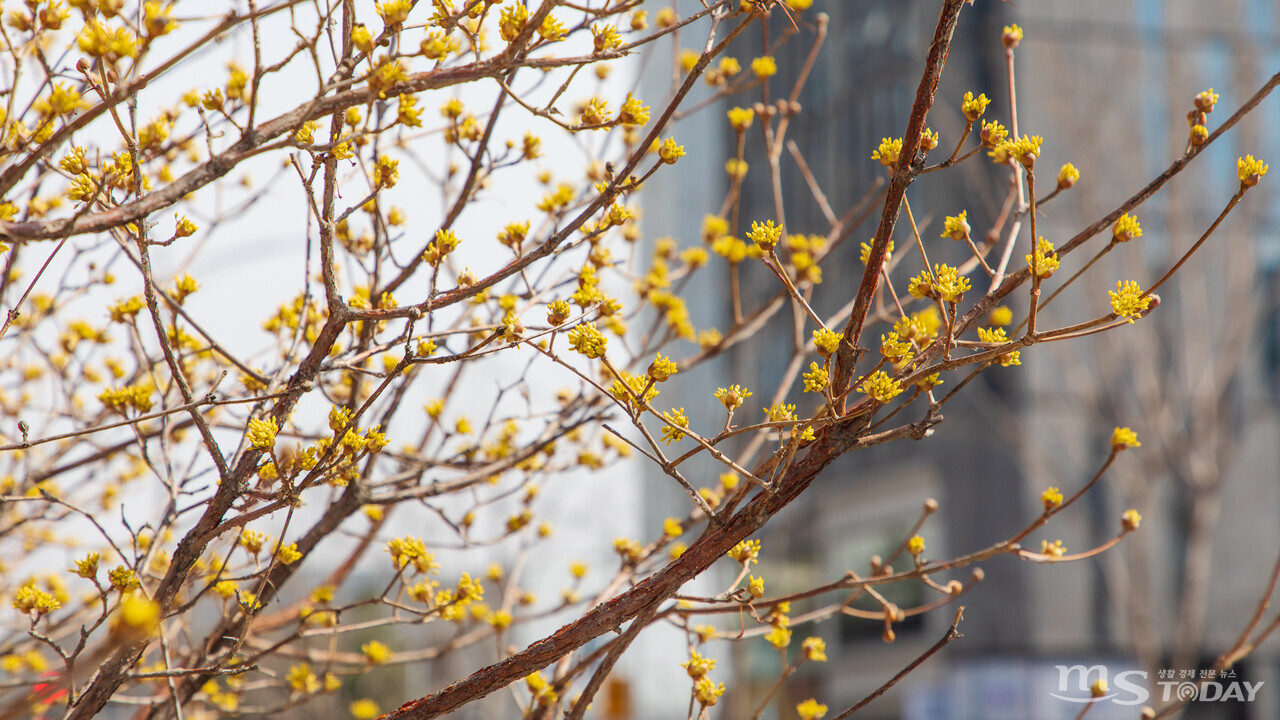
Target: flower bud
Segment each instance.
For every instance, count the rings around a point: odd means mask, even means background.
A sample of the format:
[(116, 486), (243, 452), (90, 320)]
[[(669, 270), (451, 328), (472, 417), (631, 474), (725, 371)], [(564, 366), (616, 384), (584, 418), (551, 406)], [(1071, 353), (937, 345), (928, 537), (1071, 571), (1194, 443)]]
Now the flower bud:
[(1001, 39), (1002, 43), (1007, 50), (1012, 50), (1016, 48), (1023, 38), (1023, 30), (1016, 24), (1004, 27)]

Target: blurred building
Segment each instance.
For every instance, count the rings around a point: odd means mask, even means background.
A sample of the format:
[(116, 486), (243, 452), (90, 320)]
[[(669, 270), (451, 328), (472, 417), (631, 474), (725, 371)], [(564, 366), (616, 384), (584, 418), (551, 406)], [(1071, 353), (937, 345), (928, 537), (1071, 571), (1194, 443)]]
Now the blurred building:
[[(761, 566), (774, 594), (831, 581), (901, 544), (928, 496), (942, 503), (923, 531), (931, 558), (953, 557), (1010, 537), (1040, 514), (1040, 492), (1054, 484), (1070, 495), (1105, 461), (1112, 427), (1133, 426), (1144, 447), (1122, 454), (1096, 489), (1024, 544), (1061, 538), (1072, 553), (1095, 547), (1118, 533), (1120, 512), (1134, 506), (1144, 514), (1142, 530), (1098, 558), (1048, 568), (1001, 556), (983, 564), (986, 579), (965, 596), (964, 638), (949, 645), (858, 717), (945, 720), (1075, 717), (1081, 706), (1056, 699), (1063, 665), (1146, 672), (1151, 705), (1161, 705), (1160, 671), (1206, 668), (1234, 642), (1256, 607), (1280, 545), (1280, 282), (1280, 213), (1273, 189), (1254, 190), (1176, 280), (1163, 287), (1161, 309), (1132, 327), (1081, 342), (1044, 345), (1022, 352), (1023, 367), (989, 369), (951, 401), (935, 436), (914, 445), (891, 444), (842, 458), (766, 530)], [(1050, 178), (1069, 160), (1081, 170), (1082, 182), (1043, 208), (1038, 232), (1060, 244), (1136, 192), (1184, 152), (1191, 98), (1211, 86), (1222, 96), (1208, 126), (1213, 131), (1280, 67), (1280, 4), (1270, 0), (1089, 2), (981, 2), (964, 9), (929, 124), (942, 135), (932, 160), (945, 159), (965, 126), (958, 104), (967, 89), (993, 99), (986, 116), (1009, 125), (1009, 97), (1000, 28), (1016, 21), (1027, 33), (1016, 55), (1020, 131), (1045, 137), (1039, 173)], [(837, 216), (855, 205), (884, 171), (870, 156), (880, 138), (902, 134), (936, 20), (939, 3), (914, 0), (817, 1), (800, 22), (826, 11), (830, 30), (788, 132)], [(1041, 316), (1052, 327), (1107, 313), (1106, 292), (1121, 278), (1152, 284), (1209, 226), (1236, 188), (1235, 157), (1280, 158), (1280, 100), (1272, 97), (1137, 212), (1146, 234), (1118, 249)], [(943, 636), (953, 612), (943, 609), (898, 625), (896, 643), (884, 644), (879, 624), (842, 617), (796, 633), (825, 636), (831, 662), (807, 666), (787, 683), (782, 709), (813, 695), (837, 712), (874, 690)], [(677, 132), (688, 148), (718, 147), (681, 160), (680, 172), (646, 193), (646, 231), (695, 243), (704, 209), (718, 207), (727, 188), (721, 163), (734, 149), (723, 106), (682, 122)], [(1007, 193), (1008, 172), (980, 156), (915, 182), (908, 194), (933, 260), (955, 262), (968, 255), (962, 244), (938, 240), (943, 216), (966, 209), (977, 237), (990, 227)], [(785, 311), (714, 371), (715, 378), (771, 389), (790, 359), (792, 319)], [(1280, 718), (1280, 654), (1274, 641), (1237, 666), (1238, 678), (1264, 682), (1253, 702), (1195, 702), (1184, 718)], [(826, 265), (812, 305), (827, 316), (849, 300), (862, 273), (857, 247), (874, 233), (880, 203)], [(724, 698), (721, 718), (745, 717), (778, 675), (776, 652), (759, 641), (734, 644), (732, 668), (748, 692)], [(788, 232), (825, 234), (830, 226), (790, 153), (783, 152), (782, 187)], [(750, 130), (741, 220), (773, 218), (775, 204), (758, 124)], [(774, 95), (790, 87), (809, 50), (807, 32), (778, 51)], [(707, 283), (700, 325), (727, 326), (724, 285)], [(776, 292), (777, 281), (759, 266), (744, 284), (749, 307)], [(936, 598), (935, 591), (916, 583), (884, 591), (904, 608)], [(1108, 242), (1105, 232), (1068, 259), (1047, 292)], [(1102, 702), (1089, 712), (1090, 718), (1136, 718), (1137, 707)], [(681, 500), (674, 492), (650, 501), (651, 527)], [(758, 35), (734, 49), (743, 62), (762, 52)], [(912, 252), (905, 215), (896, 230), (898, 252)], [(921, 268), (911, 256), (894, 275), (901, 282)], [(777, 38), (791, 23), (775, 10), (770, 33)], [(1012, 266), (1019, 266), (1030, 234), (1024, 224)], [(1025, 293), (1018, 292), (1013, 311), (1025, 317)], [(978, 269), (973, 292), (985, 291), (987, 282)], [(936, 578), (969, 581), (968, 570)], [(797, 389), (789, 401), (812, 405)], [(730, 105), (759, 100), (757, 90)]]

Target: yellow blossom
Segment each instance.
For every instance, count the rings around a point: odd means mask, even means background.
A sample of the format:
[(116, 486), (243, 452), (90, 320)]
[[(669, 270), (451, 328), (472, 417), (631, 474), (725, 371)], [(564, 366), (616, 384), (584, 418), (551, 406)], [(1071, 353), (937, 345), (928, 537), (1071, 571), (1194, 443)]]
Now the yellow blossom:
[(708, 658), (703, 656), (695, 650), (690, 652), (690, 657), (688, 661), (681, 663), (681, 666), (685, 668), (689, 677), (696, 680), (705, 676), (716, 667), (716, 660), (713, 658)]
[(1117, 220), (1113, 227), (1113, 236), (1116, 242), (1125, 242), (1142, 236), (1143, 232), (1136, 217), (1126, 213)]
[(597, 328), (594, 323), (582, 323), (571, 329), (568, 334), (571, 347), (578, 352), (592, 359), (600, 358), (606, 353), (607, 340)]
[(70, 572), (83, 578), (92, 579), (96, 576), (99, 564), (100, 554), (96, 552), (91, 552), (83, 559), (75, 561), (76, 567), (71, 569)]
[(378, 665), (386, 663), (391, 657), (392, 653), (388, 647), (382, 642), (374, 640), (362, 645), (361, 650), (365, 657), (367, 662), (373, 665)]
[[(990, 343), (996, 345), (1004, 345), (1010, 341), (1003, 327), (997, 327), (995, 328), (978, 328), (978, 334), (980, 342)], [(997, 357), (997, 362), (1006, 367), (1020, 365), (1020, 351), (1014, 350), (1003, 354)]]
[(948, 302), (958, 302), (963, 294), (972, 287), (967, 277), (959, 275), (957, 268), (944, 264), (936, 264), (934, 271), (935, 278), (932, 284), (932, 289), (941, 300)]
[(1011, 50), (1016, 48), (1023, 38), (1023, 31), (1016, 23), (1003, 27), (1002, 38), (1002, 42), (1007, 49)]
[(1062, 504), (1064, 497), (1059, 488), (1055, 486), (1050, 486), (1041, 495), (1042, 502), (1046, 510), (1051, 510), (1058, 507)]
[[(1008, 130), (997, 121), (983, 121), (981, 126), (980, 135), (983, 147), (993, 149), (1005, 142), (1008, 135)], [(997, 162), (1003, 162), (1002, 159)]]
[(353, 46), (361, 53), (368, 55), (373, 51), (374, 45), (372, 33), (363, 23), (356, 23), (352, 28), (350, 35)]
[(298, 551), (296, 543), (291, 543), (287, 545), (281, 545), (277, 551), (276, 556), (283, 565), (290, 565), (302, 558), (302, 553)]
[(890, 333), (881, 335), (881, 353), (888, 362), (896, 364), (912, 357), (914, 353), (913, 347), (909, 341), (902, 340), (896, 331), (891, 331)]
[(727, 557), (743, 564), (753, 564), (758, 563), (758, 558), (762, 545), (762, 541), (758, 540), (742, 540), (727, 552)]
[(1137, 530), (1142, 519), (1140, 514), (1134, 509), (1128, 509), (1121, 515), (1122, 527), (1126, 532), (1131, 532)]
[(970, 239), (971, 228), (967, 220), (967, 211), (962, 211), (954, 216), (948, 216), (945, 218), (943, 231), (940, 237), (947, 238), (959, 241), (964, 241)]
[(725, 388), (718, 388), (714, 396), (731, 412), (735, 410), (742, 405), (744, 400), (752, 395), (753, 393), (739, 385), (735, 384)]
[(871, 155), (871, 159), (878, 160), (884, 167), (892, 167), (896, 165), (902, 149), (902, 139), (883, 138), (878, 147)]
[(279, 426), (274, 418), (268, 417), (264, 419), (250, 419), (248, 423), (246, 437), (254, 448), (261, 450), (270, 450), (274, 447), (276, 435), (279, 430)]
[(412, 4), (409, 0), (385, 0), (375, 4), (375, 10), (388, 28), (397, 29), (407, 20)]
[(1133, 447), (1141, 447), (1136, 432), (1127, 427), (1116, 427), (1113, 432), (1111, 443), (1114, 450), (1118, 451)]
[(829, 375), (826, 369), (820, 366), (815, 362), (811, 362), (810, 367), (810, 371), (802, 374), (805, 392), (820, 392), (826, 389), (829, 383)]
[(727, 112), (728, 118), (731, 125), (735, 131), (742, 132), (749, 128), (752, 124), (754, 119), (754, 110), (749, 108), (734, 107)]
[(1255, 159), (1251, 154), (1238, 159), (1238, 176), (1243, 186), (1250, 187), (1257, 185), (1260, 180), (1268, 172), (1268, 165), (1259, 159)]
[(925, 550), (925, 543), (923, 537), (918, 534), (913, 536), (908, 540), (907, 547), (908, 552), (913, 556), (920, 556)]
[(1117, 291), (1108, 291), (1110, 298), (1110, 303), (1114, 312), (1117, 316), (1126, 318), (1132, 324), (1136, 318), (1140, 318), (1149, 308), (1152, 301), (1152, 296), (1143, 296), (1141, 288), (1136, 281), (1117, 281)]
[(673, 409), (669, 412), (662, 413), (662, 417), (667, 420), (670, 424), (664, 424), (661, 430), (662, 437), (666, 445), (682, 440), (687, 435), (678, 428), (689, 428), (689, 421), (687, 417), (684, 413), (684, 408)]
[(802, 644), (802, 652), (805, 658), (814, 662), (826, 662), (827, 660), (825, 641), (821, 638), (817, 637), (807, 637)]
[(701, 677), (695, 682), (694, 689), (695, 698), (704, 706), (712, 706), (716, 704), (725, 691), (725, 687), (723, 683), (716, 684), (706, 677)]
[(1208, 138), (1209, 132), (1206, 126), (1199, 124), (1192, 126), (1189, 132), (1189, 139), (1192, 146), (1198, 147), (1204, 144)]
[(1034, 254), (1029, 254), (1025, 256), (1029, 268), (1041, 279), (1046, 279), (1052, 276), (1057, 270), (1060, 264), (1053, 243), (1040, 236)]
[(773, 250), (781, 236), (782, 228), (774, 225), (773, 220), (767, 220), (762, 224), (753, 220), (751, 229), (747, 234), (748, 239), (752, 240), (761, 250), (767, 253)]
[(1212, 112), (1220, 96), (1214, 92), (1213, 88), (1211, 88), (1196, 95), (1194, 99), (1194, 104), (1197, 110), (1201, 112), (1208, 113)]
[(120, 565), (108, 572), (108, 576), (113, 588), (119, 590), (130, 590), (139, 586), (139, 582), (135, 572), (126, 566)]
[(1060, 539), (1051, 543), (1047, 541), (1042, 541), (1041, 554), (1055, 558), (1059, 558), (1065, 555), (1068, 550)]
[(593, 48), (596, 53), (605, 52), (622, 46), (623, 42), (621, 35), (619, 34), (615, 25), (594, 24), (591, 28), (593, 39)]
[(962, 112), (969, 123), (977, 122), (979, 118), (983, 115), (990, 101), (983, 93), (975, 98), (972, 92), (970, 91), (965, 93), (962, 103)]
[(777, 67), (775, 59), (771, 56), (761, 56), (752, 60), (751, 65), (752, 72), (759, 78), (767, 78), (777, 74)]
[(313, 694), (319, 691), (321, 685), (318, 677), (307, 663), (301, 663), (291, 667), (286, 674), (286, 681), (293, 690), (306, 694)]
[(828, 706), (820, 704), (815, 699), (811, 698), (797, 704), (796, 709), (801, 720), (821, 720), (826, 714), (828, 710)]
[(659, 156), (662, 163), (667, 164), (674, 164), (678, 159), (686, 154), (683, 146), (677, 144), (674, 138), (668, 137), (663, 142), (658, 150)]
[(628, 126), (643, 126), (648, 122), (650, 114), (650, 107), (642, 105), (641, 101), (628, 93), (628, 94), (619, 112), (617, 120), (620, 124)]
[(822, 357), (830, 357), (838, 348), (840, 343), (843, 338), (843, 333), (838, 333), (824, 328), (819, 330), (814, 330), (812, 334), (815, 347)]
[(399, 178), (398, 161), (392, 159), (385, 155), (381, 155), (378, 159), (374, 172), (374, 184), (378, 187), (382, 187), (391, 188), (395, 186)]
[(668, 357), (663, 357), (659, 352), (653, 361), (650, 365), (647, 372), (648, 377), (655, 382), (663, 382), (678, 372), (677, 363), (673, 361)]
[(295, 133), (295, 140), (302, 145), (311, 145), (314, 141), (314, 133), (318, 128), (320, 124), (316, 121), (312, 120), (303, 123)]
[[(868, 263), (874, 242), (874, 238), (869, 242), (860, 243), (860, 256), (861, 262), (865, 265)], [(890, 240), (887, 246), (883, 262), (887, 264), (892, 258), (892, 253), (895, 248), (894, 241)]]
[(545, 42), (555, 42), (561, 40), (567, 35), (568, 31), (566, 27), (556, 18), (552, 15), (548, 14), (538, 29), (537, 33)]
[(197, 226), (185, 216), (174, 216), (178, 218), (175, 228), (175, 237), (182, 238), (191, 236), (198, 230)]
[(1080, 171), (1071, 163), (1066, 163), (1061, 168), (1058, 174), (1057, 180), (1059, 189), (1067, 189), (1072, 187), (1080, 178)]
[(788, 646), (791, 639), (792, 631), (784, 627), (776, 626), (765, 635), (764, 639), (776, 648), (780, 650), (784, 649)]
[(12, 606), (24, 614), (30, 614), (34, 612), (37, 616), (42, 616), (59, 608), (61, 604), (53, 595), (46, 591), (36, 587), (32, 583), (21, 586), (15, 594)]
[(859, 391), (881, 403), (887, 403), (903, 391), (900, 381), (889, 376), (883, 371), (878, 371), (863, 379), (858, 385)]

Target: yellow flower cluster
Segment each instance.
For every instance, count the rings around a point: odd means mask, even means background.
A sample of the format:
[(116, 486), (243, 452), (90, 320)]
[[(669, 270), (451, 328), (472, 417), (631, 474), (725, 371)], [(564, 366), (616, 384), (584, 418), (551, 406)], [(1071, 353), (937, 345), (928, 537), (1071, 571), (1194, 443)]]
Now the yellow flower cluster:
[(984, 113), (990, 101), (983, 93), (975, 98), (972, 92), (968, 91), (964, 95), (962, 103), (962, 112), (965, 116), (968, 123), (972, 123), (977, 122)]
[(429, 574), (437, 572), (439, 568), (433, 553), (429, 551), (421, 538), (412, 536), (399, 537), (387, 542), (387, 550), (391, 557), (393, 567), (397, 570), (407, 569), (411, 564), (415, 572), (422, 574)]
[[(869, 242), (860, 243), (860, 257), (861, 261), (865, 266), (869, 261), (870, 254), (872, 250), (872, 243), (874, 243), (874, 238)], [(887, 246), (884, 261), (886, 264), (890, 262), (892, 257), (892, 253), (895, 247), (894, 243), (891, 239)]]
[(1113, 227), (1113, 238), (1118, 242), (1127, 242), (1131, 240), (1142, 236), (1142, 229), (1136, 217), (1126, 213), (1117, 220)]
[(943, 231), (940, 237), (947, 238), (959, 241), (964, 241), (970, 239), (971, 228), (967, 220), (967, 211), (962, 211), (954, 216), (948, 216), (945, 218)]
[(1113, 432), (1111, 442), (1112, 448), (1118, 451), (1133, 447), (1141, 447), (1136, 432), (1127, 427), (1116, 427)]
[[(978, 328), (979, 341), (998, 345), (1002, 345), (1008, 343), (1009, 339), (1003, 327), (998, 327), (994, 328)], [(996, 360), (1001, 366), (1006, 367), (1020, 365), (1020, 351), (1014, 350), (998, 356)]]
[(858, 390), (880, 403), (887, 403), (903, 391), (900, 381), (891, 377), (883, 371), (877, 371), (862, 380), (858, 385)]
[(829, 375), (826, 369), (820, 366), (815, 362), (811, 362), (810, 367), (810, 371), (802, 374), (805, 392), (821, 392), (827, 388), (829, 384)]
[(825, 357), (830, 357), (838, 349), (840, 341), (843, 339), (843, 333), (837, 333), (828, 329), (824, 328), (812, 332), (814, 344), (819, 354)]
[(119, 388), (108, 388), (99, 394), (98, 399), (106, 406), (123, 414), (129, 408), (141, 413), (150, 412), (153, 402), (151, 396), (155, 389), (148, 379), (135, 384)]
[(738, 543), (726, 553), (727, 557), (743, 564), (753, 564), (758, 563), (758, 559), (762, 543), (758, 540), (743, 540)]
[(732, 412), (742, 405), (745, 399), (750, 397), (754, 394), (749, 390), (739, 385), (735, 384), (725, 388), (718, 388), (714, 396), (731, 412)]
[(1268, 165), (1259, 159), (1255, 159), (1251, 154), (1238, 159), (1238, 176), (1241, 182), (1244, 187), (1252, 187), (1258, 184), (1259, 180), (1268, 172)]
[(689, 426), (689, 420), (684, 413), (684, 408), (673, 409), (669, 412), (663, 412), (662, 416), (670, 424), (664, 424), (661, 430), (662, 437), (666, 445), (682, 440), (687, 435), (678, 428), (683, 428), (687, 429)]
[(1041, 279), (1048, 279), (1056, 272), (1060, 264), (1053, 243), (1040, 236), (1034, 254), (1025, 255), (1029, 269)]
[(766, 220), (763, 224), (753, 220), (751, 229), (747, 234), (748, 239), (752, 240), (759, 249), (766, 253), (771, 252), (775, 247), (781, 238), (782, 228), (774, 225), (773, 220)]
[(892, 167), (896, 165), (901, 152), (903, 143), (902, 139), (883, 138), (878, 147), (872, 154), (870, 159), (877, 160), (885, 167)]
[(960, 276), (957, 268), (946, 264), (935, 264), (935, 278), (932, 284), (933, 291), (937, 297), (946, 302), (953, 303), (960, 300), (964, 292), (968, 291), (971, 287), (969, 280), (966, 276)]
[(1117, 316), (1126, 318), (1130, 324), (1136, 319), (1141, 317), (1149, 308), (1153, 298), (1149, 295), (1143, 295), (1141, 288), (1136, 281), (1117, 281), (1117, 291), (1108, 291), (1111, 307)]
[(1058, 486), (1051, 486), (1042, 493), (1041, 498), (1043, 504), (1046, 510), (1050, 510), (1056, 508), (1062, 504), (1064, 497)]
[(571, 347), (576, 351), (592, 359), (600, 358), (605, 354), (607, 346), (607, 338), (596, 328), (595, 323), (582, 323), (571, 329), (568, 334)]
[(270, 450), (274, 447), (276, 435), (280, 429), (275, 419), (270, 416), (265, 419), (250, 419), (247, 426), (246, 438), (254, 448), (261, 450)]

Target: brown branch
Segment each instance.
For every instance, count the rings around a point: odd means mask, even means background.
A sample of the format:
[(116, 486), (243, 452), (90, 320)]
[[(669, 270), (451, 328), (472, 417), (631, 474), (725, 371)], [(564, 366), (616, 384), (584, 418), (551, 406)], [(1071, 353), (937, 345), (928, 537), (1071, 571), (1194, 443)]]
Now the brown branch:
[[(902, 143), (902, 149), (888, 187), (883, 211), (849, 319), (844, 330), (844, 337), (837, 352), (832, 381), (833, 392), (840, 398), (850, 386), (854, 367), (860, 355), (858, 342), (879, 282), (879, 275), (907, 188), (918, 172), (915, 162), (927, 116), (932, 106), (940, 77), (948, 55), (950, 44), (964, 0), (946, 0), (943, 5)], [(843, 412), (843, 401), (837, 410)]]
[(801, 459), (791, 465), (787, 474), (775, 481), (775, 492), (758, 494), (723, 525), (708, 530), (679, 558), (617, 597), (597, 606), (569, 625), (502, 661), (486, 667), (430, 696), (408, 702), (385, 716), (389, 720), (424, 720), (441, 716), (498, 690), (536, 670), (543, 668), (669, 598), (687, 582), (702, 573), (740, 541), (747, 538), (802, 493), (822, 469), (844, 453), (901, 438), (922, 436), (928, 428), (912, 426), (867, 437), (858, 437), (856, 422), (826, 427)]
[(942, 638), (915, 660), (889, 680), (863, 699), (845, 711), (832, 718), (832, 720), (845, 720), (889, 690), (908, 674), (913, 671), (953, 640), (963, 636), (958, 630), (958, 626), (962, 618), (964, 606), (960, 606), (956, 611), (953, 621), (946, 634)]
[[(1203, 144), (1174, 161), (1169, 167), (1146, 186), (1108, 214), (1079, 232), (1058, 250), (1059, 258), (1063, 257), (1111, 225), (1123, 215), (1140, 205), (1155, 194), (1174, 177), (1180, 173), (1212, 143), (1236, 125), (1280, 84), (1280, 73), (1276, 73), (1229, 118), (1209, 136)], [(966, 331), (987, 314), (994, 305), (1023, 283), (1030, 275), (1030, 268), (1024, 268), (1008, 276), (998, 287), (994, 287), (969, 310), (957, 324), (957, 334)]]

